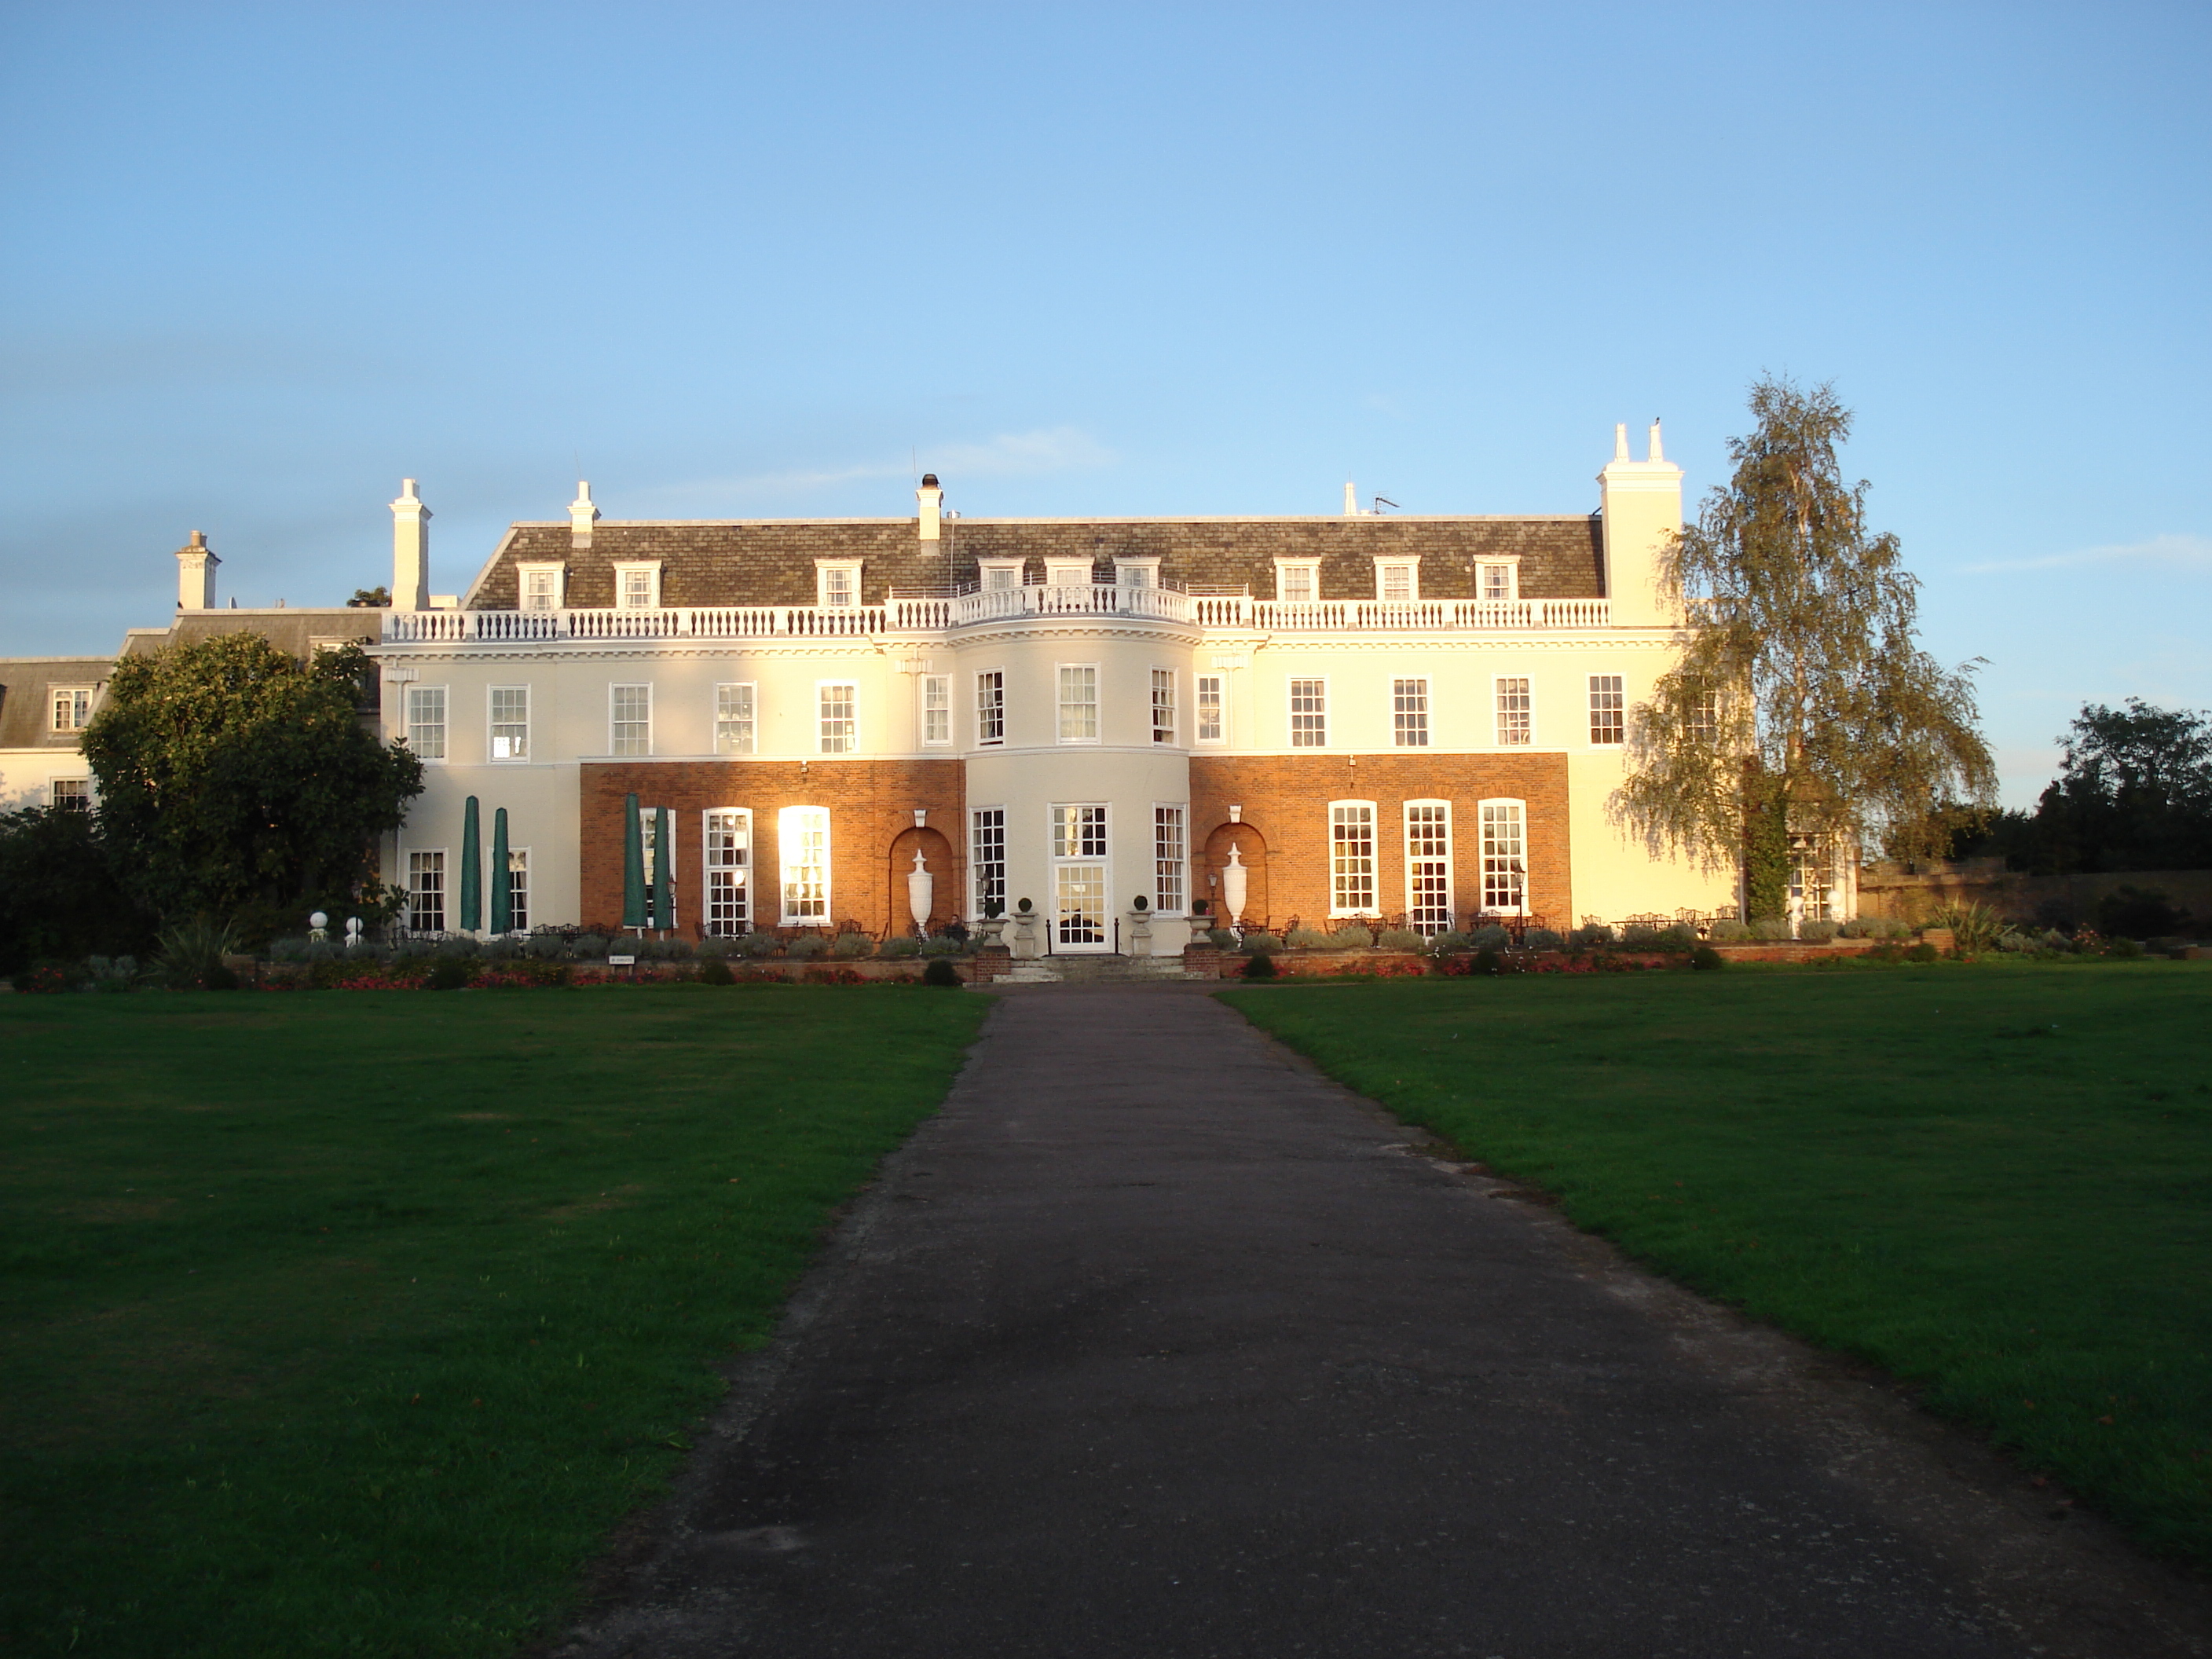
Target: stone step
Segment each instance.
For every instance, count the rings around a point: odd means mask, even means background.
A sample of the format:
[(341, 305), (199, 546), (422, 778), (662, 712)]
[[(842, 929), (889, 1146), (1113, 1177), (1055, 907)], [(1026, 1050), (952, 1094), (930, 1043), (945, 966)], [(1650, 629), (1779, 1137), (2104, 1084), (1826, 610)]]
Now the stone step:
[(1139, 957), (1106, 954), (1099, 955), (1060, 955), (1013, 962), (1012, 970), (994, 982), (1015, 984), (1064, 982), (1099, 983), (1181, 980), (1186, 977), (1180, 955)]

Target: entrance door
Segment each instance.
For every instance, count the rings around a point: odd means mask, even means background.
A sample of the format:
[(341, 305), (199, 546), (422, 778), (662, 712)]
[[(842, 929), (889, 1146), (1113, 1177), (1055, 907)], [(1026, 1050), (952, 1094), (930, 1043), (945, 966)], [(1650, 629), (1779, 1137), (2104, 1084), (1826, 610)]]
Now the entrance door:
[(1104, 804), (1066, 804), (1051, 807), (1054, 909), (1052, 949), (1056, 953), (1101, 953), (1111, 951), (1113, 942), (1109, 913), (1108, 809)]

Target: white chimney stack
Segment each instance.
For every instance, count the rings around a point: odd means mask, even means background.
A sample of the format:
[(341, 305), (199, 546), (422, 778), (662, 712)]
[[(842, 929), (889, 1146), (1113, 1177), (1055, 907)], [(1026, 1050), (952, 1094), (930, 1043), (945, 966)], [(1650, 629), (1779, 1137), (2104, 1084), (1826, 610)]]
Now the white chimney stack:
[(571, 519), (573, 546), (580, 549), (592, 546), (594, 524), (601, 515), (592, 499), (588, 482), (579, 481), (577, 498), (569, 504), (568, 511)]
[(1343, 515), (1348, 517), (1359, 515), (1355, 487), (1353, 481), (1347, 480), (1344, 487)]
[(1636, 462), (1629, 458), (1626, 424), (1616, 426), (1615, 457), (1599, 474), (1602, 541), (1610, 619), (1614, 626), (1674, 626), (1680, 621), (1679, 595), (1660, 589), (1662, 554), (1681, 528), (1681, 470), (1664, 459), (1657, 422), (1650, 429), (1650, 453), (1646, 461)]
[(396, 611), (420, 611), (430, 608), (428, 568), (428, 523), (433, 514), (416, 495), (416, 479), (405, 478), (400, 497), (390, 504), (394, 520), (394, 558), (392, 605)]
[(940, 539), (940, 526), (943, 512), (943, 493), (937, 475), (926, 472), (916, 492), (918, 505), (919, 539), (925, 541), (935, 541)]
[(204, 532), (191, 531), (188, 544), (174, 553), (179, 564), (179, 608), (187, 610), (213, 609), (216, 605), (216, 569), (221, 562), (208, 546)]

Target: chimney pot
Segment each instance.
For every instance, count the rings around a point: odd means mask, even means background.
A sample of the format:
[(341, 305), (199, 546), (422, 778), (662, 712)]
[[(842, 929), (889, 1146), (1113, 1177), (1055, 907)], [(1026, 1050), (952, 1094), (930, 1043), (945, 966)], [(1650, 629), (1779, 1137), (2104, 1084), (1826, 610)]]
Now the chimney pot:
[(943, 490), (934, 472), (924, 474), (921, 486), (917, 489), (919, 540), (935, 541), (940, 539), (940, 526), (943, 514)]
[(179, 570), (179, 608), (201, 610), (216, 608), (216, 569), (221, 562), (209, 547), (204, 532), (192, 531), (186, 545), (175, 552)]
[(416, 495), (416, 479), (405, 478), (400, 497), (391, 503), (394, 528), (394, 559), (392, 603), (395, 611), (421, 611), (429, 608), (428, 558), (428, 524), (433, 514)]
[(601, 514), (591, 497), (590, 487), (587, 482), (579, 481), (577, 498), (570, 503), (568, 510), (571, 520), (573, 546), (580, 549), (592, 546), (594, 525)]

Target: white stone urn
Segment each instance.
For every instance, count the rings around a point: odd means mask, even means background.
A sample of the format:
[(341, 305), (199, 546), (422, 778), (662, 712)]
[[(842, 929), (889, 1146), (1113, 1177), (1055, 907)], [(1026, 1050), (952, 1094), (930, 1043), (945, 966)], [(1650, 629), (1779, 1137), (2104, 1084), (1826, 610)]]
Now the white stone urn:
[(1153, 954), (1151, 924), (1152, 913), (1139, 902), (1139, 906), (1129, 910), (1128, 955), (1133, 957), (1149, 957)]
[(1002, 916), (985, 917), (979, 920), (975, 930), (981, 949), (1000, 949), (1006, 920)]
[(934, 877), (927, 869), (924, 852), (918, 847), (914, 856), (914, 866), (906, 878), (908, 895), (909, 910), (918, 933), (926, 934), (933, 900)]
[(1012, 953), (1017, 959), (1035, 959), (1038, 955), (1038, 946), (1036, 933), (1036, 915), (1032, 909), (1018, 909), (1014, 916), (1015, 937)]
[(1238, 845), (1232, 840), (1227, 863), (1221, 872), (1221, 886), (1228, 927), (1235, 927), (1242, 921), (1248, 896), (1249, 872), (1243, 862)]

